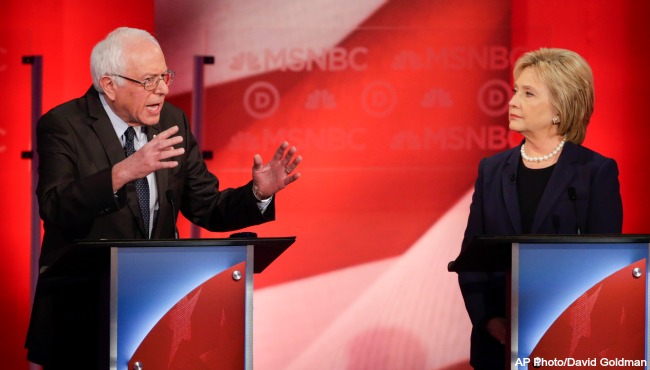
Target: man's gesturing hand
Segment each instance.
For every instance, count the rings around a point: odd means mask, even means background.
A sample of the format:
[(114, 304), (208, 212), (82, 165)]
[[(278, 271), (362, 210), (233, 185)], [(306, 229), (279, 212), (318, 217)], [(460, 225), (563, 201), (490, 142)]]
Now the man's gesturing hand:
[(292, 173), (302, 161), (302, 157), (299, 155), (293, 158), (297, 150), (296, 147), (292, 147), (285, 153), (290, 144), (285, 140), (276, 151), (271, 161), (264, 166), (261, 157), (258, 153), (254, 157), (253, 172), (253, 187), (255, 195), (260, 199), (267, 199), (301, 177), (300, 173)]
[(115, 165), (112, 170), (112, 177), (113, 191), (115, 192), (127, 183), (136, 179), (143, 178), (156, 170), (176, 167), (179, 162), (166, 159), (184, 154), (184, 148), (175, 149), (173, 146), (181, 143), (184, 139), (180, 136), (171, 136), (178, 132), (178, 127), (174, 126), (162, 132), (133, 154)]

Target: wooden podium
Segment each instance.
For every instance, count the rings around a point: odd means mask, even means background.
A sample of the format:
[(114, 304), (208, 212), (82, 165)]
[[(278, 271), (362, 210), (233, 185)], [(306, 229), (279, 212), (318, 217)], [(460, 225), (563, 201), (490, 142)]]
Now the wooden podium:
[(510, 336), (507, 369), (537, 369), (565, 367), (616, 367), (630, 369), (645, 369), (648, 361), (648, 280), (647, 263), (650, 251), (650, 235), (539, 235), (535, 236), (478, 236), (447, 268), (454, 272), (510, 272), (508, 302)]
[(79, 277), (89, 277), (93, 282), (84, 299), (97, 300), (91, 306), (98, 310), (99, 362), (107, 365), (101, 367), (113, 370), (186, 369), (253, 369), (252, 329), (253, 315), (253, 273), (260, 273), (295, 241), (295, 237), (272, 238), (182, 239), (181, 240), (80, 242), (50, 268), (47, 275), (52, 279)]

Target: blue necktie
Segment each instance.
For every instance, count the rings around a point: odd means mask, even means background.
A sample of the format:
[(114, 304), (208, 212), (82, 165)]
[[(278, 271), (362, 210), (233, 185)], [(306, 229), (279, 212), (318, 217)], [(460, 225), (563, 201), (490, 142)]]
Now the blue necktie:
[[(139, 203), (144, 223), (145, 234), (147, 239), (149, 238), (149, 221), (150, 217), (149, 208), (149, 186), (146, 177), (135, 180), (134, 182)], [(135, 153), (134, 141), (135, 131), (133, 127), (129, 127), (125, 133), (126, 140), (125, 141), (125, 152), (127, 157)]]

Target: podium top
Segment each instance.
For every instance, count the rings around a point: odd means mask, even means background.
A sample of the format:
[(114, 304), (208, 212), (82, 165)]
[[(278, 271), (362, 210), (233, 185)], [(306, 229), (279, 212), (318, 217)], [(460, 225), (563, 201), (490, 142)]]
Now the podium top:
[(93, 264), (93, 260), (98, 261), (104, 260), (108, 263), (110, 249), (114, 247), (121, 248), (159, 248), (192, 247), (216, 247), (253, 246), (253, 256), (254, 273), (260, 273), (291, 245), (295, 242), (295, 236), (288, 237), (258, 238), (235, 238), (189, 239), (132, 240), (111, 240), (81, 241), (77, 243), (52, 265), (47, 269), (54, 273), (58, 271), (64, 271), (71, 268), (78, 269)]
[(485, 271), (510, 271), (512, 262), (511, 253), (513, 243), (526, 244), (584, 244), (627, 243), (650, 243), (650, 235), (634, 234), (614, 234), (600, 235), (596, 234), (578, 235), (555, 235), (542, 235), (478, 236), (472, 239), (469, 244), (459, 255), (456, 259), (448, 264), (448, 272)]

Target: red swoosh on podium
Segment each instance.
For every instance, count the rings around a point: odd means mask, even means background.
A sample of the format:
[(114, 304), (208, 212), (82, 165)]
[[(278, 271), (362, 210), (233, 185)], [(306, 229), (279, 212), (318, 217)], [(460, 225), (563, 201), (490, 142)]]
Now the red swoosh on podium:
[[(596, 360), (597, 364), (601, 358), (615, 359), (640, 360), (645, 359), (645, 331), (646, 259), (642, 259), (623, 268), (602, 280), (587, 291), (569, 306), (550, 327), (533, 350), (531, 356), (531, 360), (537, 357), (544, 359), (559, 359), (572, 358), (576, 360)], [(635, 267), (642, 270), (642, 278), (633, 278), (632, 271)]]
[(245, 271), (245, 261), (214, 276), (190, 292), (170, 309), (147, 335), (135, 352), (128, 365), (129, 370), (133, 368), (136, 361), (141, 363), (144, 369), (174, 370), (187, 369), (239, 369), (244, 368), (245, 333), (244, 329), (245, 315), (245, 292), (246, 280), (244, 275), (241, 280), (235, 281), (232, 277), (234, 270)]

